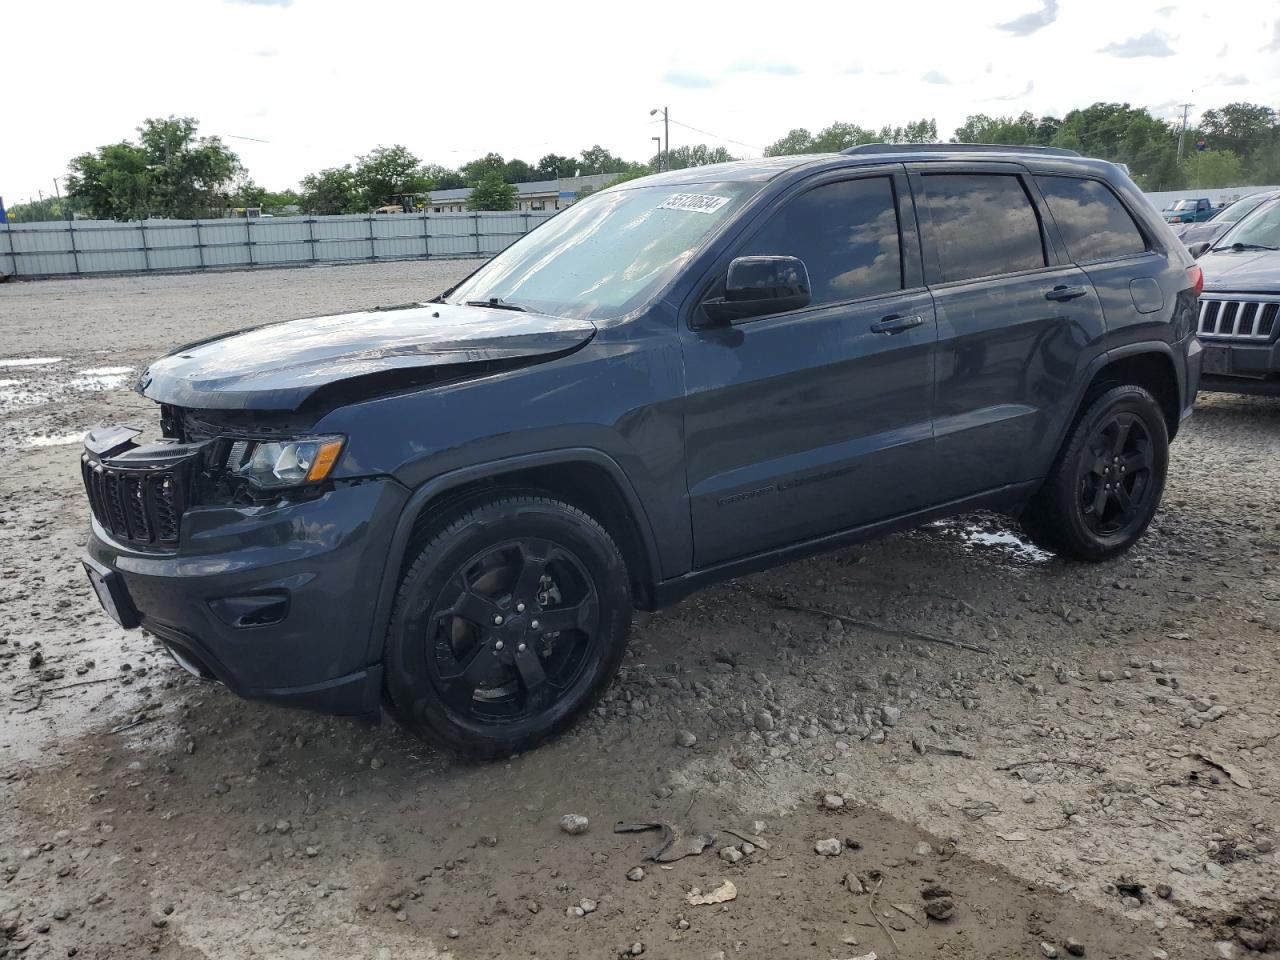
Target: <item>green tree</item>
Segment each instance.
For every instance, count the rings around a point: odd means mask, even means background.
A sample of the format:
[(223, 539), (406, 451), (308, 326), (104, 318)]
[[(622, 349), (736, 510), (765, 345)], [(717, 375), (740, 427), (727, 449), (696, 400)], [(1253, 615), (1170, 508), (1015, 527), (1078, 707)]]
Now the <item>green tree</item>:
[(627, 169), (628, 162), (614, 155), (603, 147), (597, 144), (581, 152), (580, 175), (586, 176), (609, 173), (618, 173)]
[(917, 121), (909, 121), (905, 126), (885, 126), (881, 128), (877, 138), (878, 142), (913, 144), (921, 144), (936, 143), (938, 139), (936, 121), (932, 119), (922, 119)]
[(536, 169), (525, 161), (516, 158), (505, 163), (503, 170), (503, 178), (509, 183), (517, 183), (530, 182), (541, 178), (537, 177)]
[(60, 200), (56, 197), (45, 197), (40, 199), (23, 203), (19, 203), (7, 208), (6, 215), (9, 221), (15, 223), (24, 223), (41, 222), (68, 219), (72, 208), (71, 202), (66, 198)]
[(1235, 154), (1224, 150), (1212, 150), (1198, 151), (1192, 150), (1182, 161), (1183, 176), (1189, 186), (1196, 188), (1215, 188), (1241, 185), (1243, 181), (1243, 165), (1240, 158)]
[(95, 219), (142, 219), (150, 215), (153, 190), (152, 173), (146, 151), (133, 143), (122, 141), (73, 158), (69, 164), (70, 173), (67, 183), (68, 196), (80, 204)]
[(492, 152), (465, 164), (458, 170), (468, 185), (474, 185), (492, 174), (503, 176), (506, 168), (506, 162), (500, 154)]
[[(677, 170), (731, 161), (735, 159), (724, 147), (708, 147), (705, 143), (678, 147), (670, 151), (668, 169)], [(662, 153), (654, 155), (647, 165), (628, 165), (628, 167), (638, 167), (650, 173), (657, 168), (657, 162)]]
[(785, 156), (815, 152), (814, 139), (811, 133), (805, 128), (794, 128), (788, 134), (766, 147), (764, 152), (765, 156)]
[(340, 167), (326, 168), (314, 174), (310, 174), (302, 178), (299, 205), (304, 212), (320, 215), (329, 215), (350, 213), (360, 209), (359, 193), (354, 172), (349, 163)]
[(574, 158), (549, 153), (540, 159), (535, 169), (538, 179), (549, 179), (568, 178), (574, 176), (579, 162)]
[(404, 146), (397, 144), (390, 147), (379, 146), (366, 155), (358, 157), (354, 172), (354, 180), (361, 207), (367, 211), (392, 201), (404, 194), (415, 194), (427, 191), (431, 185), (418, 158)]
[(467, 209), (475, 211), (500, 211), (512, 209), (518, 192), (515, 186), (503, 180), (501, 174), (495, 171), (488, 174), (475, 184), (466, 204)]
[(467, 187), (467, 179), (459, 171), (453, 170), (437, 164), (430, 164), (423, 167), (423, 174), (431, 185), (430, 189), (435, 190), (455, 189)]
[(153, 215), (186, 219), (222, 214), (235, 183), (245, 173), (237, 156), (216, 137), (197, 137), (198, 124), (193, 117), (149, 119), (139, 128), (139, 143), (123, 141), (71, 159), (67, 194), (95, 217), (105, 219), (136, 219)]

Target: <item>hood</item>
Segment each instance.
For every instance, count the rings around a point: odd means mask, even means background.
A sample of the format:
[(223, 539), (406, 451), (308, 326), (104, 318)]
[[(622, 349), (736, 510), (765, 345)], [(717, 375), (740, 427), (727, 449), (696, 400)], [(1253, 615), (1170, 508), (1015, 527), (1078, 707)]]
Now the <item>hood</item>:
[(1236, 252), (1226, 250), (1208, 252), (1196, 262), (1203, 269), (1206, 292), (1280, 293), (1280, 251), (1249, 250)]
[(1234, 223), (1211, 221), (1202, 223), (1188, 225), (1181, 230), (1175, 232), (1186, 246), (1196, 242), (1213, 241)]
[(296, 320), (273, 324), (188, 345), (152, 363), (139, 379), (136, 391), (158, 402), (199, 409), (298, 410), (331, 387), (350, 387), (343, 395), (368, 395), (423, 384), (472, 372), (479, 374), (553, 358), (585, 345), (596, 332), (591, 322), (497, 309), (439, 304), (416, 304), (407, 306)]

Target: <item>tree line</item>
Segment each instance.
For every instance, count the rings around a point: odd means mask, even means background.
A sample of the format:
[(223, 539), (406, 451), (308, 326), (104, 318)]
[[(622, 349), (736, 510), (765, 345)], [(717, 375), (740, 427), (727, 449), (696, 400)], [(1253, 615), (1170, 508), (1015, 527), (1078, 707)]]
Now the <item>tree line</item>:
[[(256, 184), (236, 154), (216, 136), (199, 136), (197, 120), (186, 116), (145, 120), (135, 140), (124, 140), (72, 158), (64, 196), (15, 206), (8, 212), (14, 221), (58, 219), (78, 213), (101, 219), (220, 217), (239, 208), (319, 214), (363, 213), (435, 190), (471, 187), (470, 209), (512, 209), (519, 183), (598, 174), (614, 174), (622, 181), (655, 172), (666, 158), (656, 153), (645, 162), (629, 161), (596, 144), (571, 157), (548, 153), (535, 163), (490, 153), (454, 168), (424, 162), (402, 145), (378, 146), (350, 163), (305, 175), (296, 189), (270, 191)], [(1280, 116), (1268, 106), (1239, 101), (1208, 110), (1188, 130), (1125, 103), (1099, 103), (1056, 117), (1023, 113), (1017, 116), (970, 115), (952, 136), (955, 142), (1055, 146), (1126, 164), (1138, 185), (1147, 191), (1280, 183)], [(935, 120), (922, 119), (876, 129), (839, 121), (815, 133), (796, 127), (764, 150), (766, 156), (834, 151), (862, 143), (933, 143), (939, 139)], [(696, 144), (671, 149), (667, 166), (674, 170), (735, 159), (725, 148)]]

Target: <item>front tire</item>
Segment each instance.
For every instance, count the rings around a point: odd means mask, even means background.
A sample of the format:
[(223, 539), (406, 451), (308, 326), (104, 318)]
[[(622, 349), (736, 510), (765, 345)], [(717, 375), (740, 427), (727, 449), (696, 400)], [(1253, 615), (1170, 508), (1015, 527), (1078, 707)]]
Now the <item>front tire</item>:
[(627, 568), (612, 538), (592, 517), (567, 503), (534, 495), (512, 495), (475, 504), (414, 544), (415, 553), (401, 583), (384, 648), (387, 694), (393, 714), (411, 732), (461, 755), (489, 760), (523, 751), (564, 730), (599, 697), (620, 666), (629, 634), (632, 609)]
[(1136, 384), (1115, 386), (1093, 399), (1077, 419), (1050, 474), (1021, 517), (1022, 526), (1036, 544), (1066, 557), (1098, 563), (1127, 551), (1145, 532), (1159, 503), (1166, 480), (1168, 463), (1168, 433), (1162, 409), (1151, 393)]

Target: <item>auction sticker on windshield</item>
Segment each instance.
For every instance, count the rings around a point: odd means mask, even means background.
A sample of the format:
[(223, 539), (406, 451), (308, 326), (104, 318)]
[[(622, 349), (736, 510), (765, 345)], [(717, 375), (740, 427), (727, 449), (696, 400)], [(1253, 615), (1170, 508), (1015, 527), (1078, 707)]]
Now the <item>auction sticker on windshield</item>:
[(658, 209), (670, 209), (706, 213), (712, 213), (727, 203), (730, 198), (721, 196), (686, 193), (676, 193), (659, 205)]

